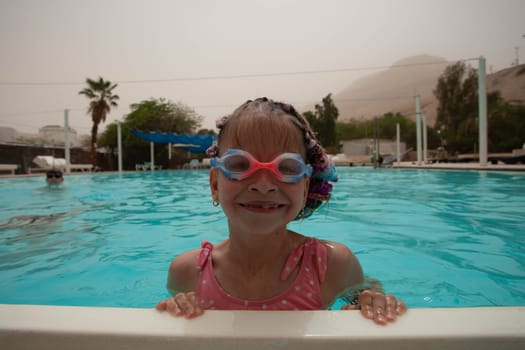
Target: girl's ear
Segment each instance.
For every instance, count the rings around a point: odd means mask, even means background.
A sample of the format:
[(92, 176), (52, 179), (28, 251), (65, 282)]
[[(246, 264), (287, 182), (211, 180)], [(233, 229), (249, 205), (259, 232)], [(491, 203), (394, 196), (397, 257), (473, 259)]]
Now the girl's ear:
[(210, 188), (213, 202), (214, 201), (220, 202), (219, 201), (218, 180), (218, 169), (211, 169), (209, 178), (210, 184)]

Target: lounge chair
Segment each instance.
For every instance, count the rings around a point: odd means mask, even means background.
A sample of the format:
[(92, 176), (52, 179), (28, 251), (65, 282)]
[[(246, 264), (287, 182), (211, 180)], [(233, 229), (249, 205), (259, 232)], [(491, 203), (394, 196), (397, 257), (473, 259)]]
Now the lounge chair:
[(16, 164), (0, 164), (0, 171), (10, 171), (12, 175), (15, 175), (15, 171), (18, 169), (18, 165)]
[[(151, 162), (147, 162), (140, 164), (136, 164), (135, 167), (137, 171), (141, 171), (152, 170), (152, 166)], [(162, 169), (162, 165), (155, 165), (154, 168), (154, 170), (160, 170)]]
[(192, 159), (189, 163), (189, 168), (192, 169), (197, 169), (201, 167), (200, 163), (198, 159)]
[[(28, 171), (29, 173), (41, 171), (47, 171), (53, 169), (57, 169), (63, 172), (67, 171), (66, 170), (66, 162), (64, 158), (56, 158), (52, 156), (38, 156), (33, 159), (34, 164), (38, 165), (38, 168), (29, 168)], [(90, 171), (93, 169), (93, 165), (89, 164), (69, 164), (70, 171), (83, 171), (81, 172)]]
[(39, 172), (45, 172), (52, 169), (57, 169), (63, 172), (65, 171), (66, 163), (64, 158), (55, 158), (52, 156), (37, 156), (31, 161), (39, 167), (32, 167), (28, 168), (28, 173)]
[(90, 172), (93, 170), (93, 165), (89, 164), (70, 164), (70, 171)]
[(211, 164), (210, 165), (211, 159), (212, 158), (203, 158), (201, 162), (202, 167), (205, 168), (210, 168)]

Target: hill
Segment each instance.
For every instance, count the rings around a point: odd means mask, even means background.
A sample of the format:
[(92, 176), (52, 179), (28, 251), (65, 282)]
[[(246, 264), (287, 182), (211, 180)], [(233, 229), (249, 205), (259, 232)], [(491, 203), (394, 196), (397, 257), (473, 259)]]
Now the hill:
[[(339, 110), (339, 120), (343, 121), (352, 119), (356, 120), (367, 119), (390, 112), (399, 112), (415, 120), (415, 95), (420, 94), (421, 108), (427, 117), (429, 125), (434, 125), (438, 103), (433, 93), (439, 77), (444, 71), (447, 66), (453, 64), (440, 57), (425, 55), (421, 55), (403, 59), (394, 63), (389, 69), (369, 75), (354, 82), (340, 92), (332, 96)], [(503, 98), (509, 101), (517, 103), (525, 103), (525, 65), (518, 65), (487, 75), (487, 91), (499, 90)]]
[(525, 104), (525, 64), (523, 64), (501, 70), (487, 76), (487, 87), (488, 91), (492, 91), (496, 90), (500, 91), (502, 97), (509, 102), (521, 104)]

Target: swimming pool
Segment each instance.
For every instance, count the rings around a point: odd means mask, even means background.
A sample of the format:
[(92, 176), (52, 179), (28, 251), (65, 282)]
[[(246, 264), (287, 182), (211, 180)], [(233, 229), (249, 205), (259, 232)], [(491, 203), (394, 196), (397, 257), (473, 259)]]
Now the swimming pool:
[[(115, 306), (148, 308), (167, 295), (164, 289), (167, 266), (175, 255), (199, 245), (201, 240), (221, 241), (227, 234), (225, 221), (220, 209), (213, 207), (209, 196), (207, 170), (191, 171), (166, 171), (150, 173), (100, 174), (67, 176), (62, 190), (50, 190), (45, 187), (43, 178), (0, 179), (0, 275), (3, 281), (0, 291), (0, 303), (93, 306)], [(383, 281), (386, 289), (406, 301), (410, 307), (525, 306), (525, 229), (523, 207), (525, 196), (525, 175), (517, 173), (504, 173), (354, 168), (339, 168), (340, 179), (331, 202), (311, 218), (290, 226), (302, 233), (342, 242), (348, 245), (360, 259), (366, 273)]]

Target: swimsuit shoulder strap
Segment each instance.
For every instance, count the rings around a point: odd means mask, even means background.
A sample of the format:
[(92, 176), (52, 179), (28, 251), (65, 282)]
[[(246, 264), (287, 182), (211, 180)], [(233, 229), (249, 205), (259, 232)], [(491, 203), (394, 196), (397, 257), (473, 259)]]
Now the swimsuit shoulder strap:
[(304, 259), (303, 267), (307, 268), (311, 265), (316, 271), (319, 282), (323, 282), (325, 278), (327, 266), (327, 249), (317, 238), (307, 238), (306, 242), (292, 251), (289, 255), (281, 273), (281, 280), (287, 280), (290, 275), (297, 267)]
[(211, 253), (213, 249), (213, 244), (207, 241), (203, 241), (201, 244), (201, 249), (198, 255), (197, 260), (197, 269), (201, 271), (202, 271), (208, 262), (211, 258)]

